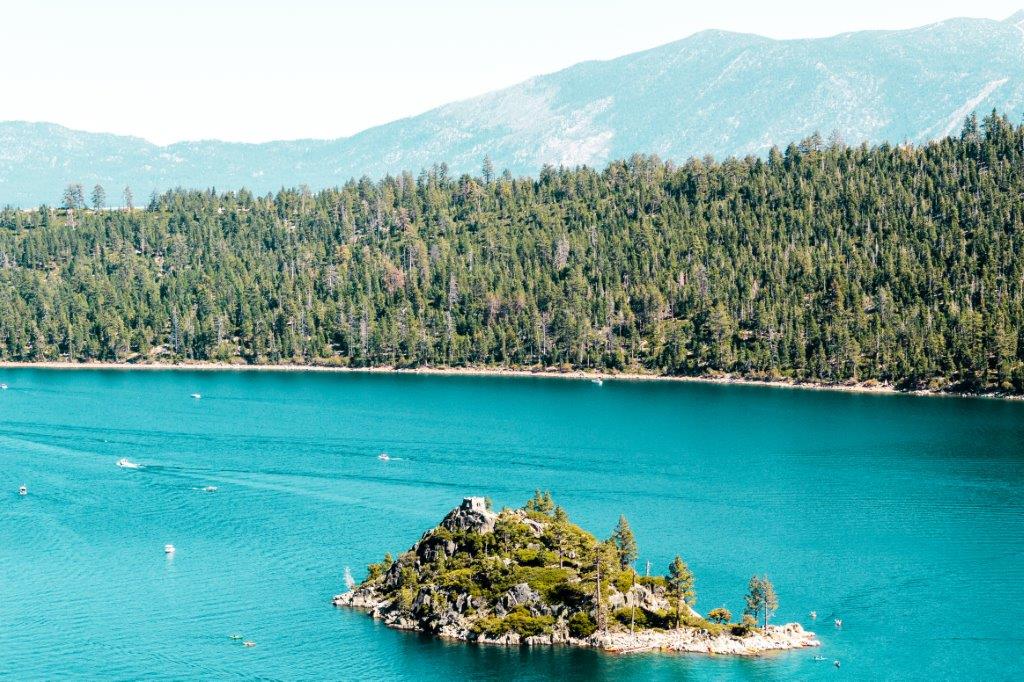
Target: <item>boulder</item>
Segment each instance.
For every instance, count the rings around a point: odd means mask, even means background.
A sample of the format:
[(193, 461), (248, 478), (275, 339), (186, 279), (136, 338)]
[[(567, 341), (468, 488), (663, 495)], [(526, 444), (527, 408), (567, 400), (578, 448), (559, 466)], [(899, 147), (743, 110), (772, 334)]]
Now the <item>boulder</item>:
[(540, 594), (524, 582), (515, 585), (511, 588), (501, 597), (500, 602), (505, 609), (510, 611), (520, 606), (528, 606), (540, 601)]

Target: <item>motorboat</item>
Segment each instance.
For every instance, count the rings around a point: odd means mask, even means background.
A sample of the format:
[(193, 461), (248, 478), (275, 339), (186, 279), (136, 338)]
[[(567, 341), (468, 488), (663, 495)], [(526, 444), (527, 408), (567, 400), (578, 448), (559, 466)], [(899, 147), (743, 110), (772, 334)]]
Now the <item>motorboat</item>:
[(255, 647), (255, 642), (251, 640), (247, 640), (243, 642), (243, 646), (244, 646), (248, 648)]
[(165, 554), (172, 554), (176, 552), (176, 548), (173, 544), (167, 543), (169, 544), (165, 544), (164, 549)]
[(378, 455), (377, 459), (381, 461), (390, 461), (391, 457), (385, 452), (383, 452)]
[(602, 386), (603, 384), (603, 379), (601, 378), (596, 378), (591, 380), (593, 384), (597, 385), (598, 386)]
[(202, 395), (199, 393), (192, 393), (191, 396), (192, 398), (197, 400), (202, 398)]
[(132, 469), (138, 469), (142, 466), (126, 458), (122, 458), (116, 461), (116, 465), (121, 468)]
[(23, 496), (27, 495), (28, 491), (27, 486), (23, 485), (22, 484), (19, 488), (19, 495)]
[(5, 383), (0, 383), (0, 390), (6, 390), (8, 389), (8, 385)]
[(217, 486), (216, 486), (209, 485), (202, 488), (202, 491), (210, 493), (215, 492), (218, 490)]

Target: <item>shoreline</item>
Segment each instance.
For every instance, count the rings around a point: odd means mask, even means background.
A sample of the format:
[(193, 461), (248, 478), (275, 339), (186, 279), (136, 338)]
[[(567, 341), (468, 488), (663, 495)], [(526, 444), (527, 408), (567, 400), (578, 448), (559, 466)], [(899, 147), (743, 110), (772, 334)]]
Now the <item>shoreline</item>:
[(379, 601), (359, 594), (357, 588), (332, 597), (332, 606), (362, 611), (391, 629), (427, 634), (441, 640), (472, 645), (515, 647), (562, 647), (593, 649), (604, 653), (624, 655), (647, 653), (678, 654), (694, 654), (716, 656), (756, 657), (789, 651), (821, 647), (821, 642), (815, 633), (804, 629), (800, 623), (773, 625), (743, 635), (713, 634), (696, 627), (686, 627), (668, 630), (640, 630), (634, 633), (624, 630), (597, 631), (586, 637), (574, 637), (564, 632), (537, 635), (525, 637), (512, 633), (491, 637), (475, 633), (466, 627), (449, 623), (439, 631), (433, 633), (412, 619), (386, 612), (391, 604), (386, 600)]
[(351, 367), (311, 364), (266, 364), (260, 365), (223, 362), (130, 362), (0, 361), (0, 369), (105, 370), (130, 371), (206, 371), (275, 372), (323, 372), (438, 376), (521, 377), (578, 380), (661, 381), (727, 385), (740, 385), (883, 395), (909, 395), (913, 396), (1023, 400), (1023, 395), (996, 393), (967, 393), (963, 392), (899, 389), (890, 384), (830, 384), (784, 380), (753, 379), (727, 374), (716, 376), (686, 376), (625, 372), (588, 371), (576, 369), (565, 371), (553, 368), (518, 369), (497, 367), (429, 367), (407, 368), (388, 366)]

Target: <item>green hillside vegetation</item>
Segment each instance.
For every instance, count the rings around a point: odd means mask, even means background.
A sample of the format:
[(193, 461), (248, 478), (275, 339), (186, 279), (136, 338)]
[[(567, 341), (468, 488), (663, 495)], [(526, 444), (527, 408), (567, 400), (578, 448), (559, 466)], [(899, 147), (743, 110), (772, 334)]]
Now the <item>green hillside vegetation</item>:
[[(551, 634), (555, 627), (565, 627), (571, 637), (583, 639), (600, 629), (626, 630), (696, 628), (711, 634), (745, 635), (757, 627), (752, 619), (730, 624), (731, 613), (715, 608), (706, 619), (691, 609), (696, 603), (693, 574), (678, 556), (665, 576), (639, 575), (631, 564), (636, 548), (620, 544), (622, 528), (632, 535), (624, 516), (610, 539), (601, 541), (572, 522), (562, 508), (554, 505), (549, 494), (538, 493), (521, 510), (502, 509), (493, 522), (493, 531), (450, 528), (452, 515), (425, 534), (409, 551), (368, 566), (367, 577), (353, 592), (371, 594), (387, 613), (399, 613), (418, 623), (419, 628), (432, 633), (457, 614), (466, 618), (474, 635), (495, 638), (512, 632), (522, 637)], [(512, 603), (509, 594), (518, 595)]]
[(487, 164), (480, 177), (451, 177), (443, 166), (420, 174), (356, 181), (315, 194), (299, 189), (261, 197), (247, 192), (177, 191), (153, 197), (148, 208), (128, 211), (85, 209), (81, 191), (68, 193), (68, 208), (0, 211), (0, 360), (198, 361), (416, 367), (425, 366), (559, 367), (679, 375), (735, 374), (751, 378), (826, 382), (887, 382), (904, 388), (1024, 392), (1024, 176), (1024, 129), (993, 113), (980, 123), (970, 118), (960, 135), (920, 147), (850, 146), (813, 137), (762, 158), (693, 160), (678, 166), (640, 155), (599, 169), (545, 169), (536, 179), (496, 175)]

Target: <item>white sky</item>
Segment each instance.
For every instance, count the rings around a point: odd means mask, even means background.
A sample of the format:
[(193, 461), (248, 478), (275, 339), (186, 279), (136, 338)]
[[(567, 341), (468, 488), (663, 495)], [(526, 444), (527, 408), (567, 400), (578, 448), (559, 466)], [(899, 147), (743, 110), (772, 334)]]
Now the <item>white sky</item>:
[(861, 0), (826, 9), (827, 2), (779, 0), (704, 0), (692, 3), (657, 0), (394, 0), (390, 2), (306, 0), (92, 0), (0, 0), (0, 65), (0, 120), (52, 121), (77, 129), (137, 135), (161, 144), (188, 139), (214, 138), (249, 142), (307, 137), (338, 137), (590, 59), (605, 59), (670, 42), (707, 28), (752, 32), (777, 38), (814, 37), (867, 28), (907, 28), (962, 15), (1003, 19), (1024, 5), (1024, 0), (962, 2), (942, 0), (918, 3)]

